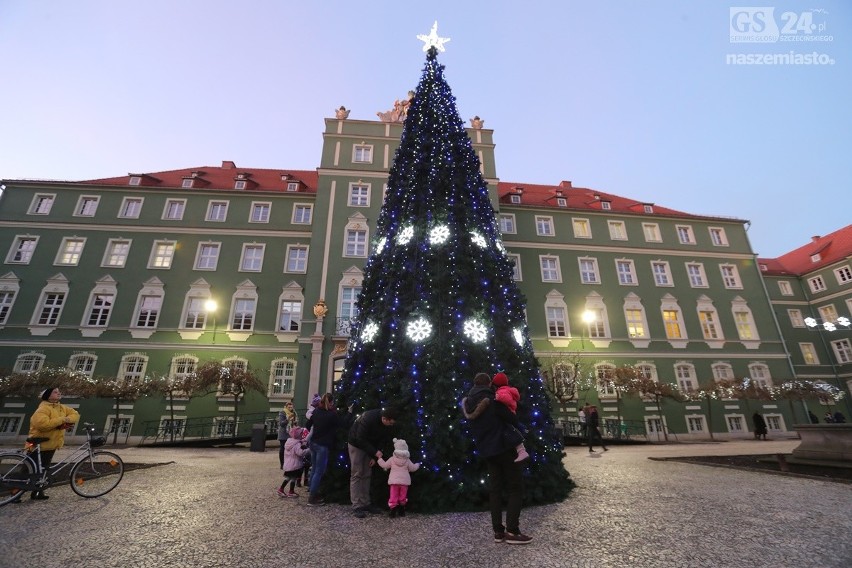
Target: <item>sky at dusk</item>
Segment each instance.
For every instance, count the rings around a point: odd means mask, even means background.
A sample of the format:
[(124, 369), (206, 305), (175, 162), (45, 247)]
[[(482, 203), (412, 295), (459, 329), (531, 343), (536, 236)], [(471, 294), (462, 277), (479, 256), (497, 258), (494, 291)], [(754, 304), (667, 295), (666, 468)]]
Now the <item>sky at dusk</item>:
[(440, 36), (451, 38), (440, 58), (463, 120), (479, 115), (494, 132), (498, 178), (506, 182), (552, 184), (563, 181), (695, 214), (750, 220), (749, 237), (756, 255), (773, 258), (852, 222), (852, 2), (790, 2), (742, 8), (729, 1), (459, 1), (404, 2), (164, 0), (114, 1), (0, 0), (0, 179), (82, 180), (219, 164), (228, 159), (245, 168), (313, 169), (319, 166), (324, 120), (342, 104), (351, 110), (350, 119), (372, 120), (417, 86), (426, 58), (417, 34), (427, 34), (436, 19)]

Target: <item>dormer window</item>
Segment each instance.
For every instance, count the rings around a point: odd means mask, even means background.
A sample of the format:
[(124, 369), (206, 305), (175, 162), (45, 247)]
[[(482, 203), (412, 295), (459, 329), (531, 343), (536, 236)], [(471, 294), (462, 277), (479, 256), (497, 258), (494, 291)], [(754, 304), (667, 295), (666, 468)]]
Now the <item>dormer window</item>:
[(190, 178), (184, 178), (182, 181), (182, 188), (192, 188), (193, 186), (193, 178), (189, 177)]
[(139, 176), (131, 176), (129, 180), (129, 185), (132, 186), (139, 186), (141, 183), (141, 177)]
[(297, 182), (289, 182), (287, 185), (287, 191), (290, 192), (294, 192), (298, 191), (299, 187), (299, 183)]
[(513, 204), (520, 204), (521, 202), (521, 195), (520, 195), (515, 194), (510, 196), (510, 202)]
[(816, 263), (820, 261), (821, 259), (821, 255), (820, 253), (816, 253), (812, 255), (811, 254), (810, 260), (811, 258), (811, 262)]
[(240, 179), (235, 181), (234, 189), (238, 190), (242, 190), (246, 189), (246, 183), (248, 183), (244, 180)]
[(766, 264), (761, 263), (759, 266), (760, 270), (764, 272), (768, 271), (768, 267)]
[(604, 210), (611, 210), (611, 202), (607, 201), (602, 201), (601, 204), (601, 208)]
[(653, 207), (654, 206), (647, 204), (643, 206), (643, 209), (645, 213), (653, 213)]
[(557, 205), (560, 207), (566, 207), (567, 205), (567, 200), (564, 198), (561, 197), (557, 198)]

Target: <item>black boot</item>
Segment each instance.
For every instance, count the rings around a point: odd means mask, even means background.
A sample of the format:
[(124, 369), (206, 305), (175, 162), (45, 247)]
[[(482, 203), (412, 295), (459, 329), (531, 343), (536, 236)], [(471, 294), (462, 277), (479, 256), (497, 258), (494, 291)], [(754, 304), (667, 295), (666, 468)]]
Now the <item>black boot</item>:
[(405, 517), (406, 515), (406, 507), (405, 505), (401, 505), (399, 506), (398, 507), (399, 510), (398, 515), (400, 517)]
[(43, 490), (40, 490), (32, 492), (31, 497), (32, 500), (45, 500), (50, 498), (46, 495)]
[(395, 518), (397, 515), (397, 507), (392, 507), (391, 509), (390, 507), (389, 516), (391, 518)]

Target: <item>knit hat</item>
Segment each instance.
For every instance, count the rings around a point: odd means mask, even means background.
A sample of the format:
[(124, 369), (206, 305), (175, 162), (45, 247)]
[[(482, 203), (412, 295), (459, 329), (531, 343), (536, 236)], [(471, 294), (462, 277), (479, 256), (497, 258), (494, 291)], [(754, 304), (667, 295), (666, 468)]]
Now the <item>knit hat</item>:
[(290, 437), (297, 440), (301, 440), (303, 437), (303, 432), (305, 433), (308, 431), (301, 427), (297, 426), (292, 428), (289, 432)]
[(394, 450), (394, 456), (402, 458), (409, 458), (410, 456), (407, 443), (404, 439), (393, 438)]
[(492, 384), (498, 387), (503, 386), (507, 386), (509, 382), (506, 374), (502, 372), (498, 372), (493, 376), (492, 380)]
[(47, 401), (51, 395), (52, 391), (56, 389), (58, 387), (49, 387), (42, 392), (41, 396), (41, 400)]

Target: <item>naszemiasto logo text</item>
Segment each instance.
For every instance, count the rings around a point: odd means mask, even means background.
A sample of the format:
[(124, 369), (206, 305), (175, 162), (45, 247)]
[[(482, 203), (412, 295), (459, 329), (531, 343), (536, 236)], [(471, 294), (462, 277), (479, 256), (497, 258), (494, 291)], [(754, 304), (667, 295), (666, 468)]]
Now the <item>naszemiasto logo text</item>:
[(798, 12), (792, 11), (783, 11), (776, 19), (776, 7), (730, 7), (729, 18), (730, 43), (766, 43), (789, 42), (832, 42), (834, 38), (829, 32), (827, 25), (828, 12), (824, 9), (816, 8)]
[(731, 65), (834, 65), (835, 59), (824, 53), (813, 52), (809, 53), (799, 53), (791, 51), (787, 53), (774, 53), (726, 54), (726, 64)]

